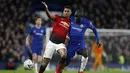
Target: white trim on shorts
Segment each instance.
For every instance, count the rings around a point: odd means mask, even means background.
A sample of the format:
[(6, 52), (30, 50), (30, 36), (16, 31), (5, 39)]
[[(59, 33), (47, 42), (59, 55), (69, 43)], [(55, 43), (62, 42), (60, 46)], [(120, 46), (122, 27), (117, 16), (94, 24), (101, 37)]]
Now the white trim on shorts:
[(43, 57), (46, 58), (50, 58), (51, 59), (56, 49), (57, 52), (59, 49), (66, 49), (65, 44), (64, 43), (56, 44), (52, 42), (49, 40), (49, 42), (47, 44)]

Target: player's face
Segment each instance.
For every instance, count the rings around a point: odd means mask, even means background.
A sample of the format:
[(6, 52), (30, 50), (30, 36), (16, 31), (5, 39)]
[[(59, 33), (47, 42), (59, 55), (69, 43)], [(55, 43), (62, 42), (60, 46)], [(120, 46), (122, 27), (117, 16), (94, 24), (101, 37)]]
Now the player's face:
[(78, 11), (75, 12), (75, 20), (76, 22), (80, 22), (83, 17), (83, 12), (78, 10)]
[(41, 18), (37, 18), (37, 20), (35, 22), (36, 24), (41, 25), (42, 23), (42, 19)]
[(71, 13), (71, 10), (68, 8), (64, 8), (63, 15), (65, 17), (70, 17)]

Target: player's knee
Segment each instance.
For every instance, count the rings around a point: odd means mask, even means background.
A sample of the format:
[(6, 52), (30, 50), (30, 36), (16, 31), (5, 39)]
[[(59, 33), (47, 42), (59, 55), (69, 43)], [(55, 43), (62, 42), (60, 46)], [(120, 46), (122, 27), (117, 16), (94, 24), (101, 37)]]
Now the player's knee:
[(44, 58), (42, 64), (42, 65), (47, 66), (50, 61), (50, 58)]
[(89, 57), (88, 56), (87, 52), (86, 54), (83, 54), (84, 59), (85, 58)]
[(37, 62), (40, 63), (44, 60), (43, 59), (41, 56), (38, 56)]
[(86, 58), (89, 56), (87, 55), (83, 56)]
[(37, 56), (35, 55), (33, 55), (33, 62), (37, 62)]
[(64, 58), (67, 56), (66, 49), (63, 49), (59, 51), (61, 55), (61, 57), (65, 57)]
[(61, 57), (66, 58), (67, 54), (66, 53), (62, 53), (61, 56)]

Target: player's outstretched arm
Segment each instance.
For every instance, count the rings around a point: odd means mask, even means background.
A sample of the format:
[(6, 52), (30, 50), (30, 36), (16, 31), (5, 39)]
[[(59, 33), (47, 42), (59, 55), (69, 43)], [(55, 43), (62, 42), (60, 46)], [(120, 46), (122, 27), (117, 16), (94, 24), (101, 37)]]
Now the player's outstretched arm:
[(96, 29), (94, 25), (92, 25), (91, 21), (89, 27), (90, 25), (90, 27), (93, 31), (96, 37), (96, 41), (98, 45), (99, 44), (100, 46), (100, 41), (97, 30)]
[(56, 17), (50, 13), (47, 5), (45, 2), (42, 2), (42, 3), (45, 7), (46, 13), (47, 15), (50, 19), (55, 20)]

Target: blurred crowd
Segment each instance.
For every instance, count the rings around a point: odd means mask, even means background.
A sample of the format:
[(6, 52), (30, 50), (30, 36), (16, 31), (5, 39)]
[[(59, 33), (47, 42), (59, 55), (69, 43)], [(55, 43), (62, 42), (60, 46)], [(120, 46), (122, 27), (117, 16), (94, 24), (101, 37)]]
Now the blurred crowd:
[[(21, 0), (23, 1), (17, 0), (0, 0), (0, 61), (8, 61), (10, 58), (17, 62), (21, 61), (21, 60), (23, 56), (24, 43), (25, 37), (25, 24), (28, 20), (29, 10), (33, 8), (31, 7), (33, 3), (33, 1), (31, 0)], [(96, 27), (99, 28), (106, 28), (115, 29), (113, 28), (122, 29), (130, 29), (130, 21), (128, 20), (130, 16), (130, 1), (128, 0), (67, 0), (63, 0), (59, 3), (62, 3), (64, 6), (64, 2), (66, 2), (71, 5), (74, 11), (79, 8), (84, 9), (85, 11), (85, 17), (91, 20)], [(107, 53), (113, 53), (113, 56), (115, 56), (115, 52), (119, 51), (118, 52), (116, 55), (118, 55), (122, 54), (126, 57), (130, 57), (129, 51), (130, 51), (129, 46), (130, 48), (130, 44), (127, 42), (125, 41), (130, 41), (130, 40), (125, 40), (124, 38), (119, 39), (119, 37), (115, 37), (111, 38), (110, 39), (106, 37), (103, 42), (105, 43), (105, 46)], [(50, 8), (57, 10), (55, 7), (54, 6), (55, 6), (59, 7), (57, 8), (63, 8), (57, 6), (61, 6), (62, 5), (57, 5), (52, 4), (53, 2), (55, 0), (49, 0), (52, 1), (50, 5)], [(52, 26), (52, 22), (50, 21), (48, 22), (49, 26)], [(33, 5), (33, 7), (37, 8), (37, 9), (39, 8), (34, 6), (36, 5)], [(59, 10), (63, 10), (61, 9), (57, 9)], [(41, 9), (40, 6), (39, 9)], [(121, 47), (118, 46), (120, 45)], [(51, 5), (53, 5), (52, 7)], [(43, 8), (42, 10), (44, 10)], [(128, 39), (128, 37), (126, 38)]]
[(21, 0), (23, 1), (17, 0), (0, 0), (0, 61), (4, 61), (2, 62), (9, 61), (11, 59), (15, 61), (16, 62), (22, 61), (21, 60), (21, 59), (23, 55), (23, 50), (25, 35), (24, 25), (26, 21), (28, 12), (29, 7), (30, 9), (31, 4), (31, 0)]
[(120, 60), (119, 57), (122, 56), (125, 58), (125, 62), (126, 64), (130, 64), (130, 42), (129, 44), (130, 39), (129, 38), (130, 36), (115, 36), (113, 37), (104, 37), (102, 38), (104, 45), (105, 50), (109, 57), (109, 58), (113, 58), (111, 60), (112, 63), (119, 63)]
[[(100, 37), (100, 38), (103, 43), (104, 49), (107, 55), (107, 56), (108, 57), (104, 58), (104, 62), (107, 63), (119, 63), (120, 65), (120, 56), (123, 56), (124, 60), (124, 64), (130, 64), (130, 42), (129, 44), (130, 38), (129, 40), (130, 34), (129, 36), (125, 36), (121, 35), (123, 36), (104, 36)], [(87, 40), (87, 46), (89, 49), (90, 52), (91, 50), (91, 48), (94, 40), (95, 40), (94, 37), (90, 37), (86, 38)], [(92, 39), (93, 39), (93, 40), (89, 40)]]
[[(83, 9), (82, 8), (86, 11), (85, 16), (92, 21), (94, 25), (98, 28), (116, 28), (121, 29), (119, 28), (126, 29), (130, 29), (130, 21), (127, 19), (130, 19), (130, 1), (128, 0), (75, 0), (77, 1), (73, 2), (72, 6), (74, 9), (74, 10), (79, 8)], [(69, 0), (72, 1), (74, 0)]]

